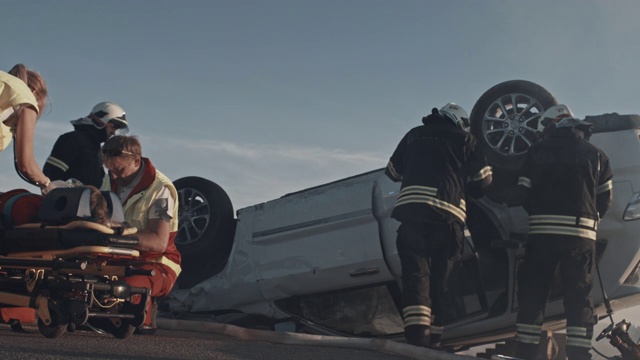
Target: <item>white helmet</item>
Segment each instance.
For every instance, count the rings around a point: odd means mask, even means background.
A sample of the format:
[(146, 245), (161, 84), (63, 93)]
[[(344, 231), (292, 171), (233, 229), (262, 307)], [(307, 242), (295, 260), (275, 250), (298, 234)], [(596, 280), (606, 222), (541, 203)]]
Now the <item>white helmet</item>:
[(93, 125), (97, 128), (101, 129), (105, 127), (107, 123), (111, 122), (120, 133), (128, 133), (128, 123), (126, 118), (126, 114), (123, 108), (117, 104), (112, 102), (101, 102), (93, 107), (93, 108), (88, 116), (77, 120), (71, 121), (72, 124), (77, 125)]
[(541, 127), (545, 128), (550, 125), (556, 124), (563, 118), (575, 118), (575, 116), (572, 112), (566, 105), (562, 104), (558, 104), (551, 107), (544, 112), (540, 115), (539, 124)]
[(469, 118), (467, 112), (460, 106), (454, 103), (448, 103), (439, 110), (440, 114), (452, 120), (459, 128), (463, 130), (468, 131), (470, 126)]

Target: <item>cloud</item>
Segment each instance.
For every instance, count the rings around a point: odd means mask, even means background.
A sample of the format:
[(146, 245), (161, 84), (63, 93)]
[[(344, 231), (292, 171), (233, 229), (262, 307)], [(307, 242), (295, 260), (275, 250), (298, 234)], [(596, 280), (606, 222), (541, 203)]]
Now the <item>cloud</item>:
[(361, 152), (349, 152), (344, 150), (318, 147), (307, 147), (297, 144), (273, 144), (239, 143), (216, 140), (201, 140), (195, 141), (157, 136), (140, 136), (144, 154), (150, 157), (160, 170), (174, 180), (186, 176), (200, 176), (215, 182), (227, 191), (236, 209), (274, 199), (282, 195), (383, 167), (388, 159), (388, 154)]
[[(230, 197), (235, 209), (245, 207), (274, 199), (286, 194), (383, 167), (388, 159), (389, 154), (369, 152), (351, 152), (341, 149), (313, 147), (290, 143), (270, 144), (244, 143), (216, 140), (201, 140), (183, 139), (153, 135), (140, 135), (144, 155), (152, 159), (157, 168), (173, 180), (188, 176), (199, 176), (210, 180), (223, 187)], [(60, 134), (71, 130), (69, 125), (43, 121), (38, 124), (35, 145), (36, 159), (42, 167), (55, 141)], [(13, 171), (13, 153), (11, 149), (7, 149), (0, 154), (0, 168), (4, 169), (0, 178), (0, 192), (16, 188), (25, 188), (33, 192), (39, 191), (20, 179)]]

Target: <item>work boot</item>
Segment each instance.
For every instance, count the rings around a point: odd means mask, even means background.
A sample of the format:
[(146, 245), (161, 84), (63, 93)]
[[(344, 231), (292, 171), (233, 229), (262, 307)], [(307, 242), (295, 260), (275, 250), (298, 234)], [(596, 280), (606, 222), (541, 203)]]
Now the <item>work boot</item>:
[(430, 343), (430, 327), (423, 325), (410, 325), (405, 327), (405, 331), (404, 332), (405, 338), (409, 344), (421, 347), (429, 347)]
[(10, 326), (13, 332), (23, 333), (27, 333), (27, 332), (22, 326), (20, 321), (16, 319), (10, 319), (8, 323)]
[(516, 359), (529, 360), (534, 360), (538, 358), (537, 356), (539, 351), (539, 347), (538, 344), (532, 344), (528, 343), (516, 342), (515, 353), (516, 354), (512, 357)]
[(429, 341), (429, 348), (437, 350), (441, 350), (442, 349), (441, 340), (441, 334), (435, 333), (431, 333)]
[(156, 299), (152, 298), (151, 301), (152, 301), (151, 310), (148, 316), (150, 316), (150, 324), (144, 324), (136, 328), (135, 334), (146, 335), (151, 335), (155, 334), (157, 329), (156, 325), (156, 321), (158, 312), (158, 305)]

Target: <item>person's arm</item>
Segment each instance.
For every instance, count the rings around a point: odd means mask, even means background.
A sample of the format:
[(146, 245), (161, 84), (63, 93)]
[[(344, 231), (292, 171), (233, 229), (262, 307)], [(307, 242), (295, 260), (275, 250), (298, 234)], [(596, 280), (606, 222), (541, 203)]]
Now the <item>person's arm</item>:
[(150, 219), (147, 225), (147, 229), (140, 231), (136, 234), (139, 240), (136, 249), (146, 252), (156, 252), (161, 253), (165, 251), (167, 247), (170, 233), (170, 222), (163, 219)]
[(400, 142), (391, 157), (385, 169), (385, 175), (390, 179), (395, 182), (399, 182), (403, 180), (403, 175), (404, 171), (403, 167), (404, 159), (404, 152), (406, 147), (407, 139), (407, 135), (405, 135)]
[(600, 165), (601, 170), (596, 191), (596, 207), (600, 218), (603, 218), (613, 202), (613, 187), (612, 182), (613, 174), (610, 166), (608, 157), (603, 153), (601, 154)]
[(168, 245), (171, 230), (170, 225), (171, 218), (175, 204), (175, 199), (173, 199), (171, 193), (167, 187), (164, 187), (156, 196), (147, 213), (148, 220), (146, 229), (138, 232), (139, 243), (136, 249), (147, 252), (157, 252), (161, 253), (165, 251)]
[(74, 136), (74, 132), (60, 135), (55, 143), (50, 154), (45, 163), (43, 168), (43, 172), (51, 181), (58, 180), (68, 180), (69, 178), (67, 173), (76, 160), (83, 152), (88, 151), (86, 148), (81, 145), (78, 138)]
[(507, 205), (512, 206), (523, 206), (526, 211), (529, 212), (528, 203), (527, 204), (533, 183), (532, 179), (533, 175), (532, 171), (533, 165), (531, 155), (532, 153), (530, 148), (525, 157), (525, 159), (519, 170), (519, 174), (516, 191), (511, 194), (511, 198)]
[(34, 139), (35, 127), (37, 119), (37, 113), (34, 108), (27, 106), (20, 111), (16, 129), (15, 148), (17, 164), (18, 170), (28, 179), (34, 182), (42, 189), (48, 186), (50, 181), (41, 170), (36, 161), (34, 155)]
[(473, 198), (481, 198), (484, 194), (484, 190), (492, 183), (493, 179), (492, 167), (488, 165), (486, 158), (482, 152), (480, 151), (474, 138), (470, 137), (467, 144), (469, 151), (469, 161), (468, 165), (469, 171), (468, 177), (469, 193)]

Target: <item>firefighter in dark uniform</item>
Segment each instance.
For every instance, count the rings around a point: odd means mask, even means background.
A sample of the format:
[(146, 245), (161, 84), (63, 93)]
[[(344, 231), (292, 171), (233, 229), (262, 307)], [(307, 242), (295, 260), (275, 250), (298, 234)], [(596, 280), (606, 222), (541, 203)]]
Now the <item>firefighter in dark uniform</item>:
[(465, 196), (467, 192), (475, 197), (481, 197), (483, 188), (491, 183), (492, 173), (473, 136), (467, 132), (469, 125), (467, 113), (458, 105), (451, 102), (439, 110), (434, 107), (432, 114), (422, 119), (423, 125), (414, 128), (405, 135), (392, 155), (385, 171), (386, 175), (394, 181), (403, 182), (391, 217), (401, 222), (396, 242), (402, 269), (402, 300), (405, 337), (408, 342), (418, 346), (438, 348), (443, 328), (443, 296), (451, 266), (461, 252), (466, 215)]
[(44, 174), (49, 177), (51, 181), (58, 180), (65, 181), (72, 178), (79, 180), (82, 184), (100, 187), (105, 174), (104, 169), (99, 157), (99, 152), (101, 148), (101, 144), (117, 132), (124, 133), (128, 132), (128, 124), (124, 110), (118, 105), (112, 102), (101, 102), (93, 108), (88, 116), (70, 122), (74, 127), (73, 131), (61, 135), (55, 143), (51, 153), (46, 162), (43, 169)]
[(595, 265), (595, 246), (597, 225), (612, 203), (612, 173), (607, 156), (599, 149), (588, 142), (594, 125), (575, 118), (566, 105), (556, 105), (541, 115), (542, 122), (551, 120), (551, 129), (542, 140), (530, 147), (522, 167), (518, 184), (523, 193), (523, 204), (529, 215), (529, 232), (524, 261), (519, 270), (519, 308), (516, 327), (516, 357), (533, 360), (537, 351), (545, 308), (556, 269), (559, 265), (564, 305), (567, 322), (567, 335), (566, 352), (570, 360), (581, 359), (590, 359), (591, 340), (595, 323), (593, 302), (591, 295)]

